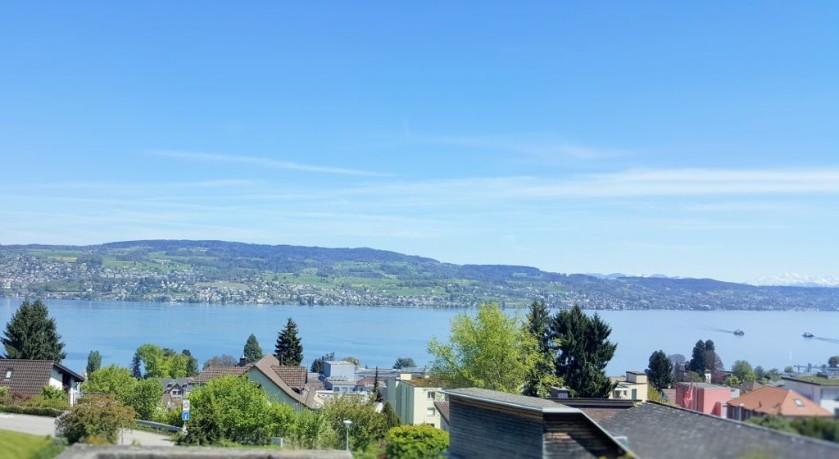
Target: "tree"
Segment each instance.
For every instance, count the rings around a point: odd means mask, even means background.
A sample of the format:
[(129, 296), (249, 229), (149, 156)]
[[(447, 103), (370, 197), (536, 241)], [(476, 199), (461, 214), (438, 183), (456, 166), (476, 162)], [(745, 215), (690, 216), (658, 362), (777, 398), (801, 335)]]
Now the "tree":
[[(197, 362), (188, 350), (184, 350), (181, 354), (170, 348), (165, 348), (152, 344), (147, 343), (142, 345), (138, 348), (132, 361), (133, 371), (135, 377), (140, 374), (145, 378), (181, 378), (189, 376), (192, 373), (197, 374)], [(141, 372), (141, 368), (145, 370)]]
[(382, 412), (386, 419), (386, 423), (388, 430), (401, 424), (400, 418), (393, 407), (389, 401), (385, 401)]
[(243, 355), (245, 359), (246, 363), (255, 363), (263, 357), (263, 352), (259, 344), (255, 335), (251, 334), (248, 338), (245, 345), (243, 349)]
[(150, 420), (161, 401), (164, 390), (159, 381), (155, 379), (138, 380), (132, 377), (130, 370), (116, 365), (108, 365), (88, 375), (88, 380), (83, 383), (83, 389), (86, 394), (104, 394), (113, 396), (119, 403), (131, 407), (141, 419)]
[(211, 358), (206, 361), (203, 366), (203, 370), (212, 367), (216, 367), (237, 366), (238, 362), (233, 356), (228, 355), (224, 354), (225, 355), (218, 355)]
[(191, 353), (188, 349), (184, 349), (181, 354), (187, 357), (185, 372), (185, 377), (192, 377), (197, 376), (199, 372), (198, 367), (198, 361)]
[(442, 457), (449, 446), (449, 433), (429, 425), (408, 425), (395, 427), (389, 430), (385, 439), (387, 457), (405, 459), (429, 459)]
[(288, 318), (287, 323), (283, 331), (279, 333), (275, 348), (275, 355), (282, 365), (289, 366), (299, 366), (303, 359), (303, 349), (300, 338), (298, 336), (297, 325), (292, 318)]
[(121, 404), (111, 395), (88, 394), (84, 397), (80, 398), (78, 403), (72, 407), (67, 415), (60, 418), (56, 421), (57, 426), (56, 430), (66, 437), (70, 444), (79, 442), (100, 443), (105, 442), (113, 444), (117, 441), (119, 431), (123, 428), (133, 425), (135, 417), (134, 410)]
[(706, 369), (706, 346), (705, 341), (699, 340), (694, 347), (692, 353), (692, 357), (688, 365), (688, 370), (703, 376)]
[(334, 431), (343, 433), (345, 429), (343, 421), (349, 419), (352, 423), (349, 431), (351, 450), (366, 450), (369, 445), (384, 438), (387, 431), (387, 420), (384, 415), (375, 411), (375, 406), (372, 400), (356, 397), (339, 397), (326, 404), (322, 409), (323, 415), (327, 420)]
[(663, 350), (658, 350), (651, 354), (646, 372), (649, 382), (659, 391), (663, 389), (671, 387), (674, 383), (672, 363), (667, 357)]
[(331, 361), (335, 359), (334, 351), (324, 355), (319, 358), (315, 359), (312, 363), (310, 370), (313, 373), (317, 373), (321, 374), (325, 371), (325, 367), (324, 362), (327, 361)]
[(290, 443), (292, 448), (301, 449), (328, 449), (335, 448), (340, 442), (338, 433), (333, 430), (329, 422), (323, 414), (322, 410), (302, 410), (294, 412), (293, 423), (287, 434), (287, 438)]
[(33, 303), (24, 301), (7, 324), (4, 336), (1, 340), (6, 350), (6, 358), (13, 359), (51, 360), (59, 362), (65, 358), (67, 353), (63, 352), (64, 343), (60, 341), (61, 337), (57, 332), (55, 319), (49, 317), (48, 308), (39, 300)]
[(343, 358), (340, 360), (352, 363), (357, 367), (361, 368), (361, 363), (359, 359), (353, 356), (347, 356)]
[(187, 435), (180, 438), (179, 444), (211, 445), (230, 442), (248, 445), (263, 445), (269, 443), (271, 436), (284, 436), (291, 431), (294, 417), (293, 410), (290, 406), (278, 403), (272, 404), (267, 395), (256, 382), (250, 381), (245, 377), (225, 376), (210, 380), (206, 385), (194, 390), (189, 397), (192, 407), (192, 414)]
[(161, 398), (163, 394), (163, 388), (159, 381), (155, 379), (144, 379), (136, 382), (129, 394), (126, 405), (132, 407), (136, 412), (139, 419), (148, 420), (152, 419), (157, 408), (161, 403)]
[(393, 366), (394, 369), (415, 368), (416, 364), (413, 358), (409, 357), (400, 357), (396, 359), (396, 360)]
[(673, 369), (673, 377), (675, 382), (679, 382), (683, 381), (686, 368), (686, 359), (684, 355), (680, 354), (672, 354), (668, 356), (668, 360), (671, 362)]
[(612, 330), (596, 313), (590, 318), (584, 314), (579, 306), (575, 305), (572, 309), (559, 311), (551, 320), (551, 335), (558, 343), (559, 354), (555, 361), (556, 375), (563, 379), (574, 397), (593, 397), (606, 398), (610, 393), (614, 385), (605, 374), (605, 369), (615, 352), (618, 345), (607, 340)]
[(754, 373), (756, 382), (757, 381), (763, 381), (768, 378), (768, 376), (766, 372), (763, 368), (763, 367), (759, 365), (754, 367)]
[(380, 389), (379, 375), (378, 366), (375, 369), (373, 392), (374, 398), (376, 402), (384, 402)]
[(835, 368), (839, 367), (839, 355), (835, 356), (831, 356), (828, 360), (828, 364), (830, 368)]
[(732, 366), (731, 370), (733, 375), (737, 377), (741, 382), (755, 381), (755, 373), (750, 363), (744, 360), (736, 360)]
[(511, 393), (520, 393), (528, 370), (527, 348), (523, 345), (523, 329), (515, 319), (506, 316), (497, 305), (480, 305), (476, 314), (472, 316), (467, 313), (460, 314), (452, 320), (450, 337), (447, 344), (443, 344), (434, 337), (428, 345), (428, 351), (434, 358), (430, 368), (433, 377), (438, 378), (442, 385), (449, 387), (474, 387), (491, 389)]
[(550, 333), (550, 313), (544, 301), (538, 300), (531, 304), (527, 319), (525, 332), (528, 340), (536, 347), (526, 354), (534, 358), (527, 375), (523, 391), (523, 395), (546, 397), (550, 395), (550, 387), (559, 383), (554, 370), (554, 358), (555, 348)]
[(98, 350), (91, 350), (88, 356), (86, 370), (86, 374), (90, 375), (101, 367), (101, 355)]

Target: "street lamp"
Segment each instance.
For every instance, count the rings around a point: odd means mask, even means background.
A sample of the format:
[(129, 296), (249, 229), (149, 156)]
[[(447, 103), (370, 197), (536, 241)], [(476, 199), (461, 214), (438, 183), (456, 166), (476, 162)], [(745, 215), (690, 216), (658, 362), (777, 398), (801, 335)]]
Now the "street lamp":
[(343, 421), (344, 427), (345, 425), (346, 435), (346, 450), (348, 451), (350, 450), (349, 445), (349, 430), (352, 423), (352, 421), (347, 419)]

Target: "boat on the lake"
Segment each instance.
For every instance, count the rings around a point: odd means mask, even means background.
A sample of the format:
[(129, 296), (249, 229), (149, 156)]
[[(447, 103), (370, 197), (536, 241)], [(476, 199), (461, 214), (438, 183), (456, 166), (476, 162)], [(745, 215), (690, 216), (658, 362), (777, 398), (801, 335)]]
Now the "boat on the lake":
[(805, 338), (813, 338), (814, 336), (815, 335), (809, 332), (804, 332), (802, 336)]
[(745, 334), (743, 330), (739, 329), (736, 330), (732, 333), (737, 336), (743, 336)]

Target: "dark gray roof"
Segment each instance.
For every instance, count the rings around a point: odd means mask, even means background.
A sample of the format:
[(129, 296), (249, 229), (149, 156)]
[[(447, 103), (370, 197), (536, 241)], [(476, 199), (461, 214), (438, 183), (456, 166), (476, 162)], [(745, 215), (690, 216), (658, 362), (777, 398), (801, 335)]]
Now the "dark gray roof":
[(640, 457), (647, 458), (702, 457), (723, 459), (743, 457), (833, 459), (839, 457), (839, 444), (803, 437), (671, 406), (648, 401), (637, 407), (626, 410), (599, 424), (614, 436), (627, 436), (627, 446)]
[(579, 412), (579, 410), (565, 406), (552, 400), (500, 392), (488, 389), (472, 388), (466, 388), (464, 389), (454, 389), (444, 391), (451, 397), (462, 397), (470, 399), (503, 404), (517, 407), (528, 410), (542, 412)]

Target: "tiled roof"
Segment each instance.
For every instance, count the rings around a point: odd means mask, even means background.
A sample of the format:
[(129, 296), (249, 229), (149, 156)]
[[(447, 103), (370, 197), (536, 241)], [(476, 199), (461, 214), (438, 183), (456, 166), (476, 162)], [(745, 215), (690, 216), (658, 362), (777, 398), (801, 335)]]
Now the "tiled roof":
[(741, 406), (748, 410), (770, 415), (793, 416), (831, 416), (833, 414), (816, 404), (794, 390), (777, 387), (762, 387), (740, 397), (731, 400), (726, 403), (730, 406)]
[(298, 391), (302, 390), (306, 383), (307, 379), (307, 371), (305, 367), (297, 366), (282, 366), (279, 365), (275, 366), (271, 366), (272, 370), (281, 378), (285, 381), (288, 386)]
[[(267, 355), (253, 364), (253, 368), (259, 371), (289, 397), (293, 400), (302, 405), (310, 408), (314, 408), (313, 401), (309, 401), (306, 397), (295, 391), (282, 379), (274, 369), (274, 367), (279, 367), (279, 361), (272, 355)], [(300, 367), (303, 371), (304, 377), (306, 373), (304, 367)]]
[[(84, 381), (84, 378), (66, 367), (60, 364), (50, 360), (0, 359), (0, 387), (8, 387), (10, 392), (28, 396), (41, 395), (43, 387), (49, 383), (51, 373), (54, 368), (58, 369), (61, 373), (69, 375), (77, 381)], [(6, 374), (11, 369), (11, 377), (6, 379)]]
[(244, 366), (230, 366), (210, 367), (204, 370), (193, 379), (193, 384), (198, 385), (202, 385), (213, 379), (218, 377), (231, 375), (236, 376), (240, 376), (249, 370), (253, 366), (249, 364)]
[(816, 440), (692, 411), (653, 402), (646, 402), (637, 407), (629, 409), (599, 424), (614, 436), (625, 436), (630, 449), (640, 457), (651, 459), (660, 458), (707, 458), (730, 459), (748, 457), (826, 459), (839, 457), (839, 444)]

